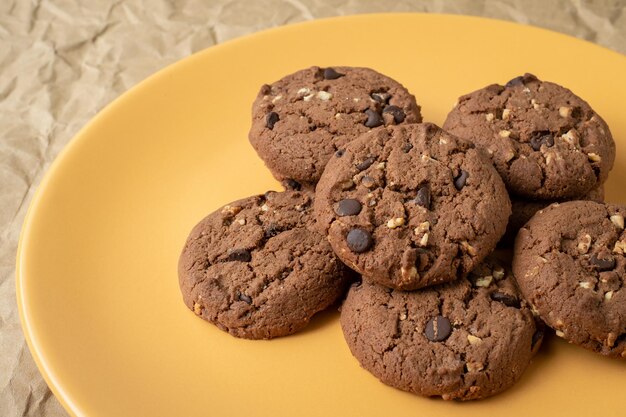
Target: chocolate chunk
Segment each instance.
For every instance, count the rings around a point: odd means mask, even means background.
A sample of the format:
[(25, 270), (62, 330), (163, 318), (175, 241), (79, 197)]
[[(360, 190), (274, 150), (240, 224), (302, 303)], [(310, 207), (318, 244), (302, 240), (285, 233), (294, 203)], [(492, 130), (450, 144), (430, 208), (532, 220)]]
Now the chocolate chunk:
[(344, 155), (345, 151), (344, 149), (339, 149), (341, 150), (337, 150), (335, 154), (337, 158), (338, 157), (342, 157)]
[(354, 228), (348, 233), (346, 238), (347, 244), (350, 250), (356, 253), (361, 253), (365, 252), (370, 249), (374, 242), (372, 236), (368, 231), (358, 228)]
[(369, 109), (365, 111), (365, 113), (367, 115), (367, 119), (364, 123), (366, 127), (372, 128), (380, 126), (384, 123), (384, 121), (381, 115), (375, 111), (370, 109)]
[(228, 260), (233, 261), (250, 262), (251, 260), (251, 252), (245, 249), (235, 249), (231, 251), (230, 251), (228, 255)]
[(535, 151), (539, 151), (542, 145), (546, 145), (548, 147), (552, 147), (554, 144), (554, 138), (551, 133), (552, 132), (546, 131), (539, 131), (534, 134), (530, 141), (531, 146)]
[(610, 257), (606, 259), (598, 258), (595, 254), (593, 255), (592, 255), (590, 259), (591, 263), (595, 266), (598, 271), (607, 271), (612, 270), (616, 267), (616, 262), (615, 258), (611, 257)]
[(282, 230), (279, 226), (273, 223), (267, 226), (264, 230), (264, 235), (266, 239), (268, 239), (275, 236), (279, 234)]
[(361, 182), (362, 185), (368, 188), (373, 188), (376, 184), (376, 183), (375, 179), (367, 175), (362, 177)]
[(431, 195), (430, 188), (428, 184), (425, 184), (425, 185), (419, 188), (416, 195), (415, 200), (414, 198), (415, 203), (427, 209), (428, 210), (430, 209), (431, 199)]
[(507, 87), (524, 86), (526, 82), (534, 81), (538, 81), (537, 77), (532, 74), (527, 73), (522, 76), (519, 76), (514, 78), (508, 82), (506, 83), (505, 87)]
[(469, 175), (467, 171), (461, 170), (461, 171), (460, 175), (455, 178), (454, 179), (454, 185), (456, 189), (460, 191), (465, 185), (467, 179)]
[(286, 190), (300, 191), (302, 187), (300, 183), (292, 179), (289, 178), (282, 181), (282, 184)]
[(391, 105), (384, 107), (383, 113), (390, 113), (393, 117), (396, 124), (402, 123), (404, 120), (406, 116), (403, 110), (397, 106)]
[(387, 104), (392, 96), (389, 93), (385, 92), (374, 92), (370, 95), (373, 100), (374, 100), (379, 103), (384, 104), (382, 105)]
[(333, 80), (341, 77), (345, 75), (345, 74), (338, 73), (334, 68), (329, 67), (329, 68), (324, 69), (323, 73), (324, 79), (329, 80)]
[(520, 303), (517, 297), (505, 293), (499, 292), (493, 292), (491, 295), (491, 299), (494, 301), (500, 302), (504, 304), (509, 307), (521, 308), (520, 307)]
[(238, 294), (238, 299), (247, 303), (247, 304), (251, 304), (252, 302), (252, 298), (249, 296), (245, 294), (241, 293)]
[(410, 142), (406, 142), (401, 148), (404, 153), (408, 153), (413, 147), (413, 146)]
[(524, 85), (524, 76), (518, 76), (508, 81), (505, 85), (505, 87), (511, 87), (520, 86)]
[(356, 215), (360, 213), (362, 207), (361, 203), (357, 200), (353, 199), (346, 199), (339, 201), (338, 205), (335, 211), (338, 216), (351, 216)]
[(452, 330), (450, 321), (446, 317), (440, 316), (436, 316), (431, 319), (427, 324), (425, 330), (425, 335), (427, 339), (433, 342), (440, 342), (446, 340), (450, 335)]
[(266, 117), (266, 127), (270, 129), (270, 130), (273, 129), (274, 125), (279, 121), (279, 115), (275, 112), (270, 112)]
[(360, 171), (362, 171), (370, 167), (376, 160), (376, 158), (374, 157), (369, 157), (355, 166)]

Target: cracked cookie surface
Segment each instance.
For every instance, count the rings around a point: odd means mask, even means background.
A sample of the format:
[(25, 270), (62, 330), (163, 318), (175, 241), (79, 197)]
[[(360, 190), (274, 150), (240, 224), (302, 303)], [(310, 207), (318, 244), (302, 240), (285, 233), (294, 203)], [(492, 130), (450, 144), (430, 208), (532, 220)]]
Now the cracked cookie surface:
[(362, 134), (377, 126), (421, 122), (420, 107), (416, 104), (415, 99), (402, 85), (388, 77), (368, 68), (346, 67), (320, 68), (312, 67), (289, 75), (271, 84), (262, 87), (252, 107), (252, 125), (249, 135), (250, 142), (266, 165), (278, 180), (294, 180), (305, 185), (314, 185), (318, 180), (329, 158), (339, 149)]
[(541, 199), (578, 198), (604, 182), (615, 160), (615, 145), (608, 127), (599, 115), (583, 100), (567, 89), (551, 82), (541, 81), (530, 73), (509, 81), (506, 86), (494, 84), (460, 97), (457, 105), (448, 115), (443, 128), (453, 134), (471, 141), (487, 150), (510, 192), (523, 197)]
[(521, 299), (506, 263), (491, 255), (467, 278), (413, 292), (398, 291), (365, 282), (352, 286), (341, 310), (341, 323), (345, 338), (352, 353), (363, 367), (386, 384), (409, 392), (426, 396), (440, 396), (446, 399), (470, 400), (488, 397), (506, 389), (518, 380), (541, 343), (543, 332), (536, 327), (531, 311)]
[(306, 326), (313, 315), (331, 305), (345, 290), (350, 274), (348, 268), (338, 261), (326, 239), (313, 229), (312, 194), (304, 191), (270, 192), (231, 203), (206, 216), (190, 233), (179, 260), (179, 283), (185, 304), (197, 315), (235, 336), (253, 339), (267, 339), (291, 334)]
[(470, 143), (450, 135), (431, 123), (379, 128), (369, 132), (347, 146), (345, 150), (332, 157), (317, 187), (314, 208), (318, 226), (326, 235), (335, 252), (344, 263), (363, 275), (364, 279), (389, 287), (408, 290), (454, 280), (470, 271), (491, 252), (504, 232), (510, 213), (510, 203), (504, 184), (486, 156)]
[(626, 206), (585, 201), (574, 201), (558, 204), (554, 204), (539, 212), (519, 231), (515, 244), (513, 269), (523, 295), (547, 325), (555, 329), (557, 336), (604, 355), (626, 359), (626, 292), (623, 288), (626, 276), (626, 233), (624, 229)]

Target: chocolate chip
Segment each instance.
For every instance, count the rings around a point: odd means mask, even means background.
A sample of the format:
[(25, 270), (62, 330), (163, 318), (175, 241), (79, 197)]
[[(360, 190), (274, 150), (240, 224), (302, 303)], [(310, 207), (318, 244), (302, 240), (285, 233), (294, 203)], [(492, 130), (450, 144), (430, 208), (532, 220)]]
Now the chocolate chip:
[(251, 252), (245, 249), (233, 249), (228, 255), (228, 260), (233, 261), (250, 262), (251, 260)]
[(362, 207), (361, 203), (357, 200), (353, 199), (344, 199), (339, 201), (338, 205), (335, 211), (338, 216), (351, 216), (356, 215), (360, 213)]
[(590, 260), (592, 264), (596, 267), (597, 270), (602, 271), (607, 271), (612, 270), (616, 267), (616, 262), (615, 258), (611, 257), (610, 257), (606, 259), (598, 258), (595, 254), (593, 255), (592, 255)]
[(425, 335), (427, 339), (433, 342), (440, 342), (446, 340), (450, 335), (452, 330), (450, 321), (446, 317), (440, 316), (433, 317), (426, 325), (425, 331)]
[(365, 113), (367, 115), (367, 119), (364, 123), (366, 127), (371, 128), (377, 127), (383, 125), (384, 121), (381, 115), (375, 111), (370, 109), (369, 109), (365, 111)]
[(537, 330), (536, 330), (532, 337), (531, 346), (531, 350), (535, 349), (534, 348), (537, 344), (539, 342), (543, 339), (544, 335), (544, 334), (543, 330), (539, 329)]
[(374, 178), (371, 177), (366, 175), (362, 177), (361, 182), (362, 185), (368, 188), (373, 188), (375, 185), (376, 187), (376, 182)]
[(532, 74), (527, 73), (522, 76), (519, 76), (514, 78), (508, 82), (505, 86), (508, 87), (522, 86), (526, 84), (525, 83), (533, 81), (538, 81), (537, 77), (536, 77)]
[(338, 157), (342, 157), (344, 155), (345, 151), (344, 149), (339, 149), (341, 150), (337, 150), (335, 154), (337, 158)]
[(469, 176), (468, 172), (461, 170), (461, 171), (460, 175), (455, 178), (454, 179), (454, 185), (456, 189), (460, 191), (465, 185), (466, 181)]
[(362, 253), (367, 251), (372, 246), (374, 242), (372, 236), (368, 231), (362, 229), (354, 228), (348, 233), (346, 238), (347, 244), (350, 250), (356, 253)]
[(377, 102), (383, 104), (387, 104), (392, 96), (389, 93), (385, 92), (374, 92), (370, 94), (370, 97)]
[(341, 77), (345, 75), (345, 74), (338, 73), (334, 68), (329, 67), (329, 68), (324, 69), (323, 73), (324, 79), (329, 80), (333, 80)]
[(552, 147), (554, 144), (554, 138), (551, 133), (552, 132), (546, 131), (539, 131), (534, 134), (530, 141), (531, 146), (534, 151), (539, 151), (542, 145), (546, 145), (548, 147)]
[(241, 293), (238, 294), (238, 299), (247, 303), (247, 304), (251, 304), (252, 302), (252, 298), (249, 296), (245, 294)]
[(279, 115), (275, 112), (270, 112), (266, 117), (266, 127), (270, 129), (270, 130), (274, 128), (275, 123), (279, 121)]
[(376, 160), (376, 158), (374, 157), (369, 157), (355, 166), (360, 171), (362, 171), (370, 167)]
[(282, 229), (277, 225), (272, 223), (267, 226), (264, 231), (264, 235), (266, 239), (268, 239), (277, 235), (282, 232)]
[(383, 113), (390, 113), (393, 117), (396, 124), (402, 123), (405, 119), (406, 116), (403, 110), (397, 106), (391, 105), (384, 107)]
[(505, 87), (512, 87), (524, 85), (524, 76), (519, 76), (512, 79), (505, 84)]
[(427, 209), (428, 210), (430, 209), (431, 199), (431, 195), (430, 188), (428, 184), (426, 184), (418, 189), (416, 196), (414, 200), (416, 204), (421, 206)]
[(520, 308), (520, 304), (519, 300), (515, 296), (500, 292), (493, 292), (491, 295), (491, 299), (494, 301), (500, 302), (506, 305), (506, 306), (511, 307)]

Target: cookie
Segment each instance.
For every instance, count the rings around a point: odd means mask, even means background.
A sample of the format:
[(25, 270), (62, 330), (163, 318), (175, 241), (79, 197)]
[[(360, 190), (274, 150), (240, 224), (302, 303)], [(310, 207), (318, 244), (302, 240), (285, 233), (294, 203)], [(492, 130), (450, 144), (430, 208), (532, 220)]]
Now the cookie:
[(348, 269), (338, 261), (326, 239), (313, 229), (312, 198), (310, 193), (288, 191), (284, 192), (271, 192), (230, 203), (207, 216), (190, 233), (179, 260), (179, 282), (184, 302), (195, 314), (237, 337), (253, 339), (267, 339), (291, 334), (305, 327), (313, 315), (331, 305), (344, 291), (349, 278)]
[(553, 83), (539, 80), (530, 73), (509, 81), (505, 86), (494, 84), (459, 98), (458, 103), (448, 115), (443, 128), (453, 134), (471, 141), (487, 150), (510, 192), (525, 198), (552, 200), (557, 199), (575, 199), (604, 183), (613, 165), (615, 157), (615, 145), (608, 127), (599, 115), (586, 102), (566, 88)]
[(317, 186), (314, 208), (320, 230), (326, 235), (335, 252), (344, 263), (363, 275), (364, 279), (397, 289), (411, 290), (456, 279), (468, 273), (493, 249), (505, 230), (510, 212), (510, 202), (503, 182), (485, 155), (470, 143), (448, 134), (432, 123), (384, 127), (371, 131), (349, 144), (343, 151), (332, 157)]
[(336, 152), (361, 134), (378, 126), (421, 122), (420, 108), (413, 97), (402, 85), (388, 77), (368, 68), (342, 67), (326, 68), (312, 67), (289, 75), (271, 84), (262, 87), (252, 107), (252, 125), (249, 135), (250, 142), (275, 177), (280, 181), (290, 179), (304, 185), (314, 185), (318, 180), (329, 158)]
[(624, 230), (624, 218), (626, 214), (626, 205), (604, 204), (588, 201), (573, 201), (552, 205), (538, 213), (518, 232), (515, 244), (513, 267), (521, 292), (546, 324), (556, 330), (556, 334), (570, 342), (607, 356), (626, 359), (626, 291), (624, 287), (626, 272), (626, 234)]
[(341, 309), (341, 323), (345, 338), (352, 353), (364, 368), (386, 384), (409, 392), (426, 396), (440, 396), (447, 400), (470, 400), (488, 397), (504, 390), (514, 384), (521, 376), (541, 342), (544, 333), (535, 324), (531, 310), (521, 299), (509, 270), (496, 257), (488, 257), (470, 276), (453, 282), (412, 292), (399, 291), (364, 282), (359, 286), (353, 285)]
[[(519, 230), (525, 224), (539, 211), (556, 202), (564, 202), (562, 201), (555, 201), (533, 200), (523, 199), (513, 196), (511, 199), (512, 212), (505, 234), (500, 243), (507, 245), (512, 245)], [(577, 198), (577, 200), (586, 200), (600, 202), (604, 202), (604, 186), (602, 185), (593, 189), (584, 196)]]

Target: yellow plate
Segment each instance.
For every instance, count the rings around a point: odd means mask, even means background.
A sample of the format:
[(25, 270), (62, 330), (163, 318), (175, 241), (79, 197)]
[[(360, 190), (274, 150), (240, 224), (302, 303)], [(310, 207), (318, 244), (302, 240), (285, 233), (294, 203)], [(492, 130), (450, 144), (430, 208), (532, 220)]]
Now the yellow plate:
[[(424, 119), (441, 123), (458, 96), (493, 82), (503, 82), (526, 71), (567, 86), (586, 99), (608, 121), (620, 149), (626, 149), (626, 121), (624, 111), (626, 60), (624, 56), (576, 39), (543, 30), (492, 20), (455, 16), (406, 14), (402, 15), (369, 15), (318, 21), (271, 30), (208, 49), (159, 72), (116, 100), (87, 125), (61, 154), (42, 183), (24, 225), (18, 259), (18, 299), (25, 334), (38, 366), (57, 397), (76, 416), (345, 416), (458, 416), (624, 415), (626, 408), (626, 363), (606, 359), (555, 339), (549, 342), (516, 386), (491, 400), (463, 404), (417, 397), (388, 387), (360, 368), (344, 343), (336, 312), (323, 313), (302, 333), (268, 342), (239, 340), (196, 318), (182, 303), (177, 282), (176, 261), (189, 229), (203, 216), (231, 200), (278, 187), (247, 142), (251, 104), (261, 84), (310, 65), (370, 66), (406, 84), (423, 106)], [(620, 151), (608, 184), (608, 200), (625, 202), (626, 152)]]

